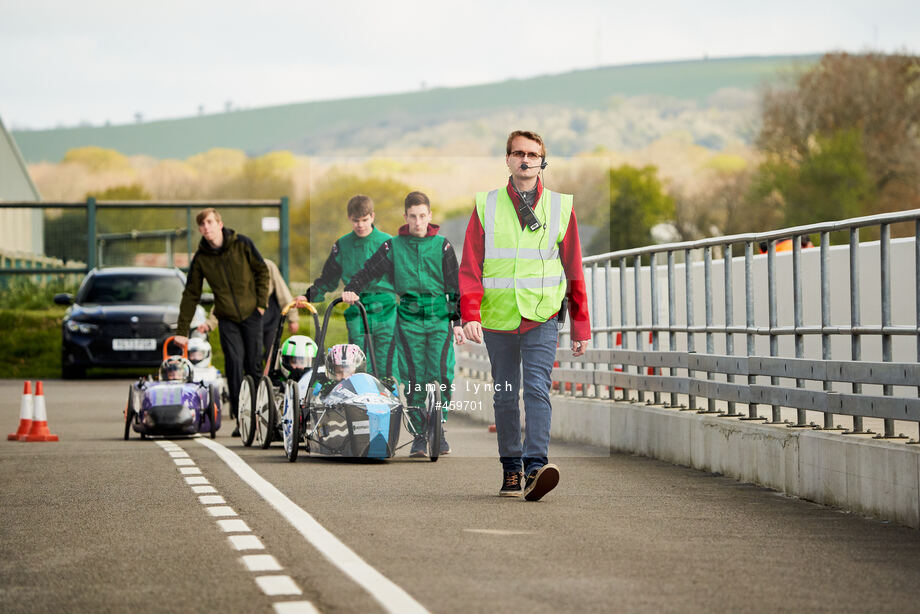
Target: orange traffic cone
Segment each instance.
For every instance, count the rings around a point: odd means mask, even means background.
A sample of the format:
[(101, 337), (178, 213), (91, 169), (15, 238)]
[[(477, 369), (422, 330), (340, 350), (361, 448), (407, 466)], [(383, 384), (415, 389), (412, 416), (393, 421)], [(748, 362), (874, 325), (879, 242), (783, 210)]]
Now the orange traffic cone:
[(34, 402), (34, 414), (31, 429), (24, 440), (28, 442), (45, 441), (59, 441), (58, 436), (50, 433), (47, 424), (47, 416), (43, 391), (43, 385), (41, 381), (37, 381)]
[(27, 380), (24, 383), (24, 388), (21, 400), (20, 420), (18, 429), (16, 433), (8, 434), (7, 439), (11, 441), (15, 441), (24, 440), (31, 428), (33, 415), (33, 398), (31, 390), (31, 382)]

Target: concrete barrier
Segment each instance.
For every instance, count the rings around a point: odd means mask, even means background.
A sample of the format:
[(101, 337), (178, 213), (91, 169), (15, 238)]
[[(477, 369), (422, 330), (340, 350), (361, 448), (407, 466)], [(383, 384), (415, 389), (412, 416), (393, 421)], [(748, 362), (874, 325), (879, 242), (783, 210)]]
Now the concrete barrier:
[[(553, 395), (552, 437), (557, 440), (607, 447), (610, 451), (632, 453), (727, 476), (773, 489), (786, 494), (920, 529), (920, 447), (858, 435), (851, 435), (727, 418), (655, 406)], [(453, 400), (469, 408), (464, 414), (475, 420), (487, 423), (495, 422), (491, 392), (484, 392), (484, 382), (457, 375)]]

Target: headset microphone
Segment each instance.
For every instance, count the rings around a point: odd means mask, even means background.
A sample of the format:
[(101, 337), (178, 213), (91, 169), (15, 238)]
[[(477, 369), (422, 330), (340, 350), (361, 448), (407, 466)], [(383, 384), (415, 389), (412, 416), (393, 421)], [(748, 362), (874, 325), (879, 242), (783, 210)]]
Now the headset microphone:
[[(534, 168), (535, 166), (528, 165), (526, 162), (523, 162), (520, 167), (523, 170), (527, 170), (531, 168)], [(545, 169), (548, 164), (544, 159), (539, 166), (540, 170)]]

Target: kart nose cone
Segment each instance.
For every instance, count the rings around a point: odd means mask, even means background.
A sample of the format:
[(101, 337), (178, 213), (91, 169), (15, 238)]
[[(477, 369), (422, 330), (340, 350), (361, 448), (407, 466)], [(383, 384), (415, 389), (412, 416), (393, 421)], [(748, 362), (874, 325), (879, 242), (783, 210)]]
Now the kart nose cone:
[(153, 407), (148, 410), (144, 419), (144, 423), (151, 428), (181, 428), (193, 425), (194, 421), (194, 412), (186, 406), (181, 405), (165, 405)]

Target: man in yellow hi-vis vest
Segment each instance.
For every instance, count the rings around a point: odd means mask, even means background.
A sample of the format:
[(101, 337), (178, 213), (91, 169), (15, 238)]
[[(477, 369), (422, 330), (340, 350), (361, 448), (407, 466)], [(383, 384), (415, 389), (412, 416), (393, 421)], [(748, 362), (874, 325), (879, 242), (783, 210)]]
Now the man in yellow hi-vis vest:
[[(512, 175), (506, 187), (476, 194), (476, 206), (467, 228), (460, 271), (461, 313), (466, 338), (476, 342), (485, 342), (490, 359), (494, 390), (493, 401), (500, 459), (503, 466), (502, 496), (523, 496), (527, 500), (538, 500), (558, 484), (559, 468), (547, 462), (551, 418), (550, 387), (558, 337), (558, 318), (565, 298), (571, 315), (572, 355), (583, 355), (591, 335), (580, 245), (572, 196), (544, 189), (539, 173), (547, 166), (543, 138), (531, 131), (514, 131), (506, 142), (506, 163)], [(524, 442), (521, 441), (519, 399), (523, 369), (523, 403), (526, 419)]]

